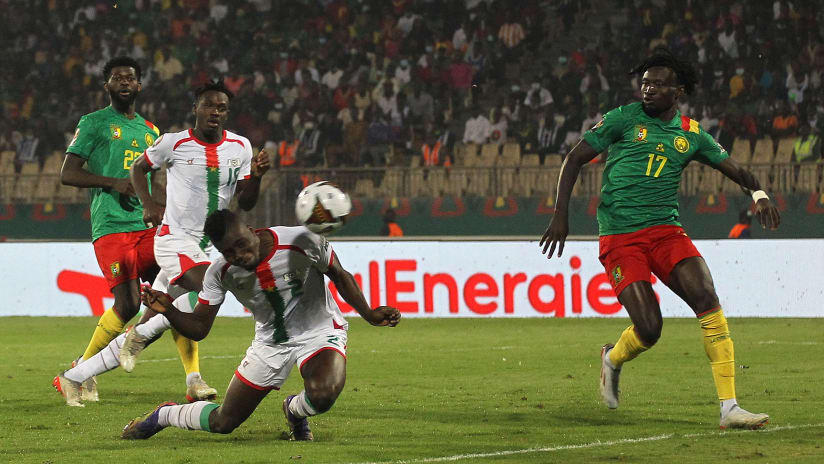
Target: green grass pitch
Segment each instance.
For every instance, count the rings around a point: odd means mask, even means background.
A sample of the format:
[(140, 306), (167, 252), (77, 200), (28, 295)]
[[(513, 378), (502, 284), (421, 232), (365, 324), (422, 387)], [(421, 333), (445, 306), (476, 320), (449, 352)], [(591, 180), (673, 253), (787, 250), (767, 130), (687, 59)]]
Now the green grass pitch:
[[(0, 318), (0, 462), (62, 463), (67, 462), (104, 463), (271, 463), (461, 462), (482, 463), (603, 462), (725, 462), (729, 461), (784, 462), (824, 462), (823, 374), (824, 319), (729, 319), (736, 350), (736, 377), (739, 402), (746, 409), (771, 414), (770, 424), (762, 431), (721, 432), (718, 428), (718, 409), (711, 374), (695, 319), (667, 319), (659, 345), (623, 368), (621, 408), (611, 411), (600, 404), (598, 391), (599, 349), (603, 343), (614, 342), (628, 323), (626, 319), (477, 319), (403, 320), (397, 328), (375, 328), (358, 319), (351, 319), (347, 384), (333, 410), (310, 420), (317, 441), (308, 444), (282, 440), (285, 427), (280, 406), (284, 395), (300, 391), (300, 378), (296, 369), (282, 391), (273, 391), (246, 423), (228, 436), (168, 428), (145, 442), (122, 441), (118, 436), (125, 423), (164, 401), (183, 401), (184, 375), (169, 334), (146, 350), (132, 375), (117, 369), (98, 378), (101, 402), (81, 408), (68, 408), (50, 382), (84, 348), (96, 321), (91, 318)], [(202, 373), (222, 394), (253, 336), (253, 320), (244, 318), (218, 318), (210, 336), (200, 346)]]

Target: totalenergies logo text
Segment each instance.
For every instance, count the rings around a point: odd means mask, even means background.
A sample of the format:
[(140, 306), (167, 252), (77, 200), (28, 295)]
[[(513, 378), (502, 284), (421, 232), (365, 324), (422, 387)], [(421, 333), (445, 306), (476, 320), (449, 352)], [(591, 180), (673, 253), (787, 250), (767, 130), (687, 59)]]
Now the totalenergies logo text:
[[(490, 315), (536, 316), (549, 315), (556, 317), (565, 317), (569, 314), (585, 314), (590, 310), (595, 313), (589, 315), (613, 315), (623, 308), (617, 300), (606, 273), (601, 272), (588, 277), (580, 275), (581, 259), (573, 255), (568, 262), (568, 268), (558, 273), (505, 272), (496, 274), (491, 272), (476, 272), (467, 275), (465, 271), (459, 272), (420, 272), (417, 259), (391, 259), (369, 262), (365, 288), (363, 275), (359, 272), (353, 273), (357, 283), (363, 288), (371, 307), (383, 304), (393, 306), (406, 313), (477, 316)], [(344, 313), (353, 312), (353, 308), (344, 302), (331, 281), (328, 288)], [(516, 299), (516, 291), (526, 296)], [(436, 294), (441, 297), (436, 308)]]

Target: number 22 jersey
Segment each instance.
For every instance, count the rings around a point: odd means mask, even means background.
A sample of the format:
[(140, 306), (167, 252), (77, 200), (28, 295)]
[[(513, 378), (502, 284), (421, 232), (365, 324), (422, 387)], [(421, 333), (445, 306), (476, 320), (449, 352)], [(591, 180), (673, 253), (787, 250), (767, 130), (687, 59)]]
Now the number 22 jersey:
[[(86, 160), (88, 171), (97, 175), (115, 178), (128, 178), (132, 162), (148, 147), (152, 145), (160, 134), (158, 128), (138, 114), (132, 120), (109, 106), (103, 109), (82, 116), (77, 126), (75, 134), (66, 151)], [(90, 212), (93, 240), (107, 234), (138, 231), (147, 229), (143, 221), (143, 208), (136, 196), (124, 196), (111, 189), (89, 188), (91, 201)]]

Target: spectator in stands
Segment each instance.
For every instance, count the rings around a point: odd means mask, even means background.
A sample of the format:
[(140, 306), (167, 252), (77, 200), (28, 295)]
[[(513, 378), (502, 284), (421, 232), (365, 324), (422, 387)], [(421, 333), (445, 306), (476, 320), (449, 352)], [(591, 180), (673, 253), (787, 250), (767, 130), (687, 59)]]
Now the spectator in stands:
[(42, 151), (39, 146), (40, 142), (39, 138), (34, 133), (34, 131), (29, 127), (24, 133), (22, 138), (16, 143), (15, 169), (18, 173), (24, 163), (30, 163), (41, 162), (40, 155)]
[(599, 109), (597, 102), (591, 102), (588, 108), (588, 111), (586, 115), (583, 120), (580, 130), (582, 134), (591, 129), (604, 118)]
[(747, 208), (740, 211), (738, 218), (738, 222), (733, 226), (728, 234), (728, 238), (733, 239), (747, 239), (751, 238), (751, 233), (750, 228), (752, 220), (752, 211), (748, 208)]
[(435, 109), (434, 101), (430, 93), (426, 91), (423, 83), (417, 81), (413, 83), (413, 91), (408, 100), (414, 124), (425, 124), (434, 120)]
[(324, 160), (324, 146), (325, 140), (323, 140), (321, 131), (315, 120), (310, 119), (303, 122), (303, 127), (299, 134), (299, 143), (296, 157), (296, 161), (298, 165), (306, 167), (315, 167), (321, 165)]
[(798, 127), (798, 117), (791, 111), (790, 107), (783, 99), (779, 104), (774, 115), (771, 134), (776, 145), (779, 139), (794, 136)]
[(525, 33), (521, 24), (515, 20), (513, 10), (507, 8), (505, 11), (505, 21), (499, 28), (497, 36), (499, 40), (503, 43), (505, 47), (511, 50), (516, 48), (521, 43), (525, 37)]
[(799, 130), (799, 135), (796, 139), (793, 146), (793, 159), (795, 163), (814, 162), (818, 162), (822, 161), (822, 144), (818, 135), (812, 133), (809, 123), (803, 123)]
[(367, 129), (366, 136), (366, 143), (362, 159), (366, 165), (373, 167), (382, 167), (387, 165), (387, 154), (390, 152), (393, 139), (392, 129), (385, 115), (381, 111), (377, 111), (372, 115), (372, 119)]
[(466, 122), (463, 137), (463, 142), (466, 143), (485, 144), (488, 138), (491, 126), (490, 121), (485, 117), (484, 112), (480, 105), (476, 104), (472, 110), (473, 117), (469, 118)]
[(508, 120), (500, 108), (496, 107), (491, 110), (490, 115), (490, 121), (489, 142), (501, 145), (507, 143)]
[(396, 212), (393, 208), (389, 208), (384, 212), (383, 219), (383, 224), (381, 228), (380, 235), (382, 236), (397, 237), (404, 236), (403, 231), (401, 227), (397, 224), (396, 219)]
[(542, 86), (541, 83), (536, 81), (531, 84), (530, 88), (527, 92), (524, 101), (524, 105), (534, 110), (539, 109), (543, 109), (549, 105), (553, 104), (554, 100), (552, 95), (549, 90)]

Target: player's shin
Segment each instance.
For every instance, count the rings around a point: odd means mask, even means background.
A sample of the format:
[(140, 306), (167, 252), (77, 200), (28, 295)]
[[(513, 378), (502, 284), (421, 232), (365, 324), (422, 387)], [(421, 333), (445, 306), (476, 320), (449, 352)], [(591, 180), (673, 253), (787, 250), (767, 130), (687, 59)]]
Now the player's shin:
[(209, 425), (209, 418), (213, 411), (220, 407), (217, 404), (205, 401), (198, 401), (190, 404), (176, 405), (163, 408), (159, 411), (158, 425), (163, 426), (171, 426), (188, 430), (203, 430), (208, 432), (212, 431)]
[(98, 375), (120, 366), (119, 357), (120, 350), (126, 338), (125, 332), (114, 339), (103, 349), (93, 356), (65, 372), (64, 377), (77, 382), (82, 382), (93, 376)]
[(122, 332), (125, 325), (125, 321), (123, 321), (113, 308), (108, 308), (100, 318), (95, 329), (91, 339), (83, 355), (82, 360), (87, 360), (103, 349)]
[(620, 368), (624, 363), (633, 359), (643, 352), (649, 349), (640, 339), (633, 324), (623, 331), (619, 339), (613, 348), (609, 351), (608, 358), (610, 364), (615, 368)]
[(729, 331), (727, 321), (721, 308), (719, 307), (698, 315), (703, 335), (703, 341), (706, 353), (710, 361), (714, 380), (719, 398), (722, 402), (735, 399), (734, 366), (734, 347)]

